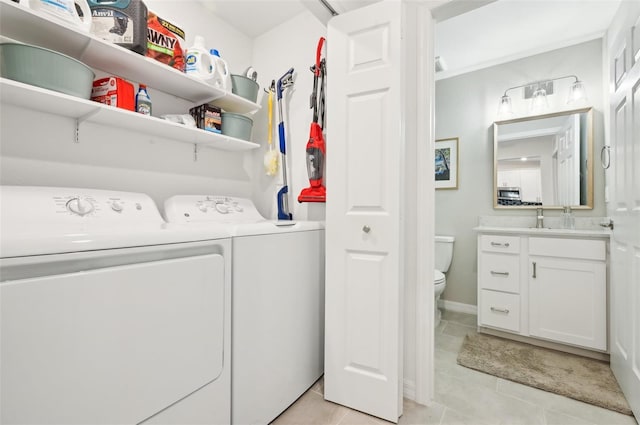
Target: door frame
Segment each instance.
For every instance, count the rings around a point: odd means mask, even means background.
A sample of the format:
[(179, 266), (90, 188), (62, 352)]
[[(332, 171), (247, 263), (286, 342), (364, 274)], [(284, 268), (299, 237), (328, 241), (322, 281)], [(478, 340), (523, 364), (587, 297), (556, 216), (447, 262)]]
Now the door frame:
[[(415, 388), (414, 401), (428, 406), (433, 401), (435, 372), (434, 361), (435, 348), (434, 309), (434, 294), (433, 274), (435, 258), (434, 246), (435, 230), (435, 189), (434, 168), (435, 130), (435, 64), (434, 49), (435, 23), (430, 8), (425, 5), (418, 5), (415, 15), (419, 17), (417, 24), (417, 31), (419, 35), (417, 42), (417, 50), (426, 53), (418, 56), (416, 81), (418, 94), (416, 111), (417, 117), (429, 117), (416, 120), (416, 138), (417, 183), (416, 187), (417, 209), (416, 232), (417, 233), (415, 303)], [(421, 162), (419, 158), (426, 158)]]

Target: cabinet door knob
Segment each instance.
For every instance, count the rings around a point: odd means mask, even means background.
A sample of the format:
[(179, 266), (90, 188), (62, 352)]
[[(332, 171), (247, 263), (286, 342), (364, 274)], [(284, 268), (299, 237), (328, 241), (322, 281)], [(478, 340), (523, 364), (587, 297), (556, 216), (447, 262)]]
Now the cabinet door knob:
[(532, 278), (536, 278), (537, 277), (536, 272), (536, 266), (537, 266), (536, 262), (532, 262), (533, 267), (533, 271)]
[(365, 233), (369, 233), (371, 230), (370, 226), (366, 225), (364, 225), (362, 229), (363, 232)]
[(493, 271), (493, 270), (489, 272), (493, 275), (509, 276), (509, 272), (503, 272)]

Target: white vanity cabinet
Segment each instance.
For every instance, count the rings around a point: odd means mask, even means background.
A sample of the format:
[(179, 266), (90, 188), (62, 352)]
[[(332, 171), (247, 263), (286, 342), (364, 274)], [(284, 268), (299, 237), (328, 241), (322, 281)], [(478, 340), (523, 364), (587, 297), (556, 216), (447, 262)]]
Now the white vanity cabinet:
[(479, 237), (478, 288), (479, 312), (478, 317), (480, 322), (486, 325), (515, 332), (520, 332), (520, 271), (521, 267), (520, 244), (520, 238), (516, 236), (482, 235)]
[(529, 285), (529, 335), (566, 343), (601, 350), (607, 350), (606, 335), (606, 310), (607, 302), (606, 279), (606, 242), (601, 240), (586, 240), (530, 237), (528, 254), (530, 274), (528, 279)]
[(519, 235), (513, 230), (505, 234), (495, 231), (482, 231), (476, 228), (480, 232), (478, 236), (478, 324), (481, 330), (496, 330), (505, 332), (504, 336), (514, 334), (603, 352), (607, 351), (607, 282), (606, 269), (607, 235), (601, 232), (592, 234), (575, 231), (561, 231), (526, 229)]

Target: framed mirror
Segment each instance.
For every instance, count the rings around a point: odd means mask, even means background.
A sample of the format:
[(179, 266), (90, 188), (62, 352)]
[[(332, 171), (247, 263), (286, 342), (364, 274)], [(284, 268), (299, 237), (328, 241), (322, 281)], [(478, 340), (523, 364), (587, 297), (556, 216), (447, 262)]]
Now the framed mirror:
[(593, 140), (592, 107), (570, 111), (495, 122), (493, 126), (494, 132), (494, 209), (533, 209), (538, 207), (558, 209), (569, 205), (574, 209), (593, 209)]

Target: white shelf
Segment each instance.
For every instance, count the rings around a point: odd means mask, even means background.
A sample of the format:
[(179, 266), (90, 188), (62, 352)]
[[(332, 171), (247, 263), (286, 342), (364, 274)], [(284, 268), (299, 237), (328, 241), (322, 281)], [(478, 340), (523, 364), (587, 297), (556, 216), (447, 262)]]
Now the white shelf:
[(81, 122), (85, 121), (103, 125), (110, 125), (117, 123), (118, 127), (151, 136), (228, 151), (246, 151), (258, 148), (259, 144), (174, 123), (159, 118), (146, 116), (130, 111), (25, 84), (0, 77), (0, 94), (2, 103), (75, 119)]
[(0, 29), (3, 36), (26, 43), (50, 49), (70, 56), (92, 67), (138, 83), (143, 83), (155, 89), (187, 100), (197, 105), (210, 102), (230, 112), (251, 113), (257, 111), (261, 106), (231, 93), (215, 88), (196, 78), (185, 74), (157, 61), (143, 56), (79, 30), (46, 18), (27, 8), (9, 0), (0, 0)]

